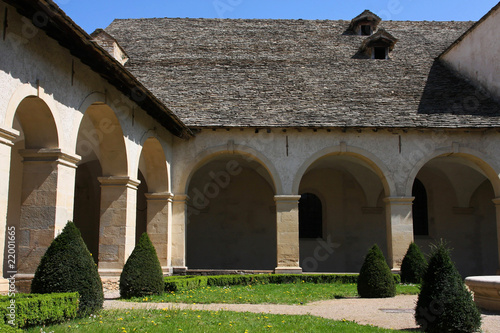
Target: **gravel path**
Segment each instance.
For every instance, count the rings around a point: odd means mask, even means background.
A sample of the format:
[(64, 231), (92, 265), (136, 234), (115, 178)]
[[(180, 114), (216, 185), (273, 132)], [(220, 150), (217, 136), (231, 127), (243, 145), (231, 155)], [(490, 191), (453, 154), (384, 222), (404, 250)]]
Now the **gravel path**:
[[(369, 324), (381, 327), (397, 329), (416, 329), (417, 327), (414, 321), (414, 312), (417, 296), (411, 295), (401, 295), (394, 298), (374, 299), (364, 299), (358, 298), (329, 300), (310, 303), (306, 305), (248, 304), (195, 304), (173, 303), (136, 303), (107, 299), (104, 304), (104, 309), (129, 309), (136, 308), (159, 309), (168, 308), (202, 310), (224, 310), (242, 312), (301, 315), (306, 314), (337, 320), (345, 319), (355, 321), (360, 324)], [(489, 333), (500, 332), (500, 314), (483, 314), (483, 331)]]

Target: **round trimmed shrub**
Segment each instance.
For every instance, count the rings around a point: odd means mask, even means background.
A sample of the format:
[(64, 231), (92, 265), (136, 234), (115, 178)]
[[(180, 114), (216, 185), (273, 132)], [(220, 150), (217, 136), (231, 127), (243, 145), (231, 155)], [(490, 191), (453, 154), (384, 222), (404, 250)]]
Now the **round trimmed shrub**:
[(381, 298), (394, 297), (396, 294), (396, 288), (394, 278), (388, 265), (387, 264), (383, 254), (377, 245), (375, 244), (369, 251), (361, 268), (358, 278), (357, 290), (359, 295), (364, 298)]
[(409, 247), (405, 256), (402, 262), (401, 269), (401, 283), (411, 283), (420, 284), (427, 265), (426, 259), (420, 249), (416, 243), (412, 242)]
[(104, 299), (102, 283), (96, 265), (81, 236), (80, 232), (73, 222), (68, 222), (61, 234), (54, 239), (41, 260), (34, 277), (31, 287), (31, 293), (37, 293), (42, 294), (60, 292), (78, 292), (80, 296), (79, 303), (78, 316), (86, 316), (96, 312), (102, 308)]
[(467, 289), (462, 279), (450, 257), (449, 251), (441, 241), (434, 249), (431, 255), (427, 269), (423, 277), (421, 291), (418, 298), (415, 314), (415, 318), (418, 325), (426, 332), (436, 333), (445, 332), (476, 332), (480, 329), (481, 323), (481, 318), (479, 310), (473, 301), (472, 295)]
[(141, 297), (148, 295), (158, 295), (164, 292), (164, 284), (163, 275), (160, 263), (158, 259), (156, 251), (147, 233), (143, 233), (126, 263), (121, 274), (119, 286), (120, 288), (120, 294), (122, 298)]

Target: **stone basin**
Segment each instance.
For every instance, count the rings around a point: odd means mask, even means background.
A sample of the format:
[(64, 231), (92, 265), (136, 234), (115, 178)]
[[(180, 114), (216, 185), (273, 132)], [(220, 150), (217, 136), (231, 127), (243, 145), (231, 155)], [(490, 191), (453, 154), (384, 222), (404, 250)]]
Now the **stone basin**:
[(474, 294), (474, 300), (478, 307), (487, 310), (495, 311), (496, 312), (500, 312), (500, 274), (495, 276), (474, 276), (465, 278), (465, 283)]

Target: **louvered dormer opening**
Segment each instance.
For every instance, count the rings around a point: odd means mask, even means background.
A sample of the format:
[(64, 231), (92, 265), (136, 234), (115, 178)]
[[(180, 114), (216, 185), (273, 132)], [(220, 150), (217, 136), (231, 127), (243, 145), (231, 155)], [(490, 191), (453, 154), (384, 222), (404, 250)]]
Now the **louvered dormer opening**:
[(350, 24), (348, 30), (352, 34), (365, 36), (369, 36), (373, 34), (377, 29), (378, 24), (381, 22), (381, 18), (376, 15), (369, 10), (365, 10), (365, 11), (353, 19)]
[(393, 36), (383, 29), (379, 29), (377, 32), (364, 40), (360, 48), (360, 53), (365, 55), (366, 58), (377, 59), (389, 59), (390, 52), (392, 51), (397, 41), (397, 39)]

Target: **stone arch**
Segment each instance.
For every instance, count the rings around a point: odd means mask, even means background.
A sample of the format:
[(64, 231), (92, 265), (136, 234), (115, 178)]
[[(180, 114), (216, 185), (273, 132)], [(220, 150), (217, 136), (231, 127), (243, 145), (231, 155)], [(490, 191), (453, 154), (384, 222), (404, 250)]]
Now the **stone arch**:
[(169, 213), (169, 204), (172, 199), (172, 195), (168, 193), (169, 187), (167, 163), (164, 151), (162, 146), (158, 139), (154, 137), (149, 137), (143, 143), (139, 163), (138, 178), (141, 182), (138, 188), (137, 197), (136, 240), (143, 232), (147, 232), (155, 248), (161, 264), (166, 273), (169, 269), (169, 236), (169, 224), (171, 223)]
[(187, 204), (186, 247), (187, 266), (193, 269), (222, 269), (271, 270), (276, 267), (276, 247), (277, 235), (276, 231), (275, 184), (271, 176), (260, 160), (242, 153), (236, 149), (230, 152), (222, 150), (199, 159), (189, 177), (186, 192), (190, 199)]
[(228, 145), (222, 145), (220, 146), (212, 147), (198, 154), (190, 167), (185, 169), (190, 171), (182, 174), (179, 189), (183, 189), (186, 193), (191, 179), (195, 172), (201, 167), (215, 157), (225, 154), (236, 155), (234, 156), (242, 155), (246, 160), (257, 162), (264, 169), (267, 174), (275, 192), (278, 195), (283, 193), (283, 186), (277, 170), (273, 164), (265, 155), (254, 149), (244, 145), (234, 145), (232, 149), (228, 149)]
[(56, 105), (53, 99), (50, 95), (45, 94), (42, 87), (36, 88), (29, 84), (23, 84), (15, 90), (10, 99), (8, 104), (5, 116), (4, 123), (7, 128), (12, 127), (14, 123), (14, 119), (19, 110), (19, 106), (28, 99), (37, 100), (46, 104), (42, 107), (46, 107), (49, 111), (53, 121), (53, 125), (56, 129), (56, 133), (60, 133), (59, 129), (61, 128), (59, 116), (56, 111), (57, 110)]
[(12, 128), (19, 130), (20, 135), (15, 141), (11, 151), (9, 183), (9, 195), (7, 219), (8, 226), (15, 226), (18, 237), (18, 264), (17, 269), (19, 273), (26, 274), (27, 280), (21, 282), (22, 289), (29, 285), (31, 276), (35, 271), (41, 257), (58, 231), (62, 229), (72, 214), (72, 209), (60, 199), (62, 192), (65, 197), (72, 197), (72, 191), (67, 191), (68, 187), (72, 188), (71, 175), (78, 157), (61, 152), (59, 134), (54, 108), (49, 106), (45, 100), (33, 94), (32, 87), (25, 85), (18, 89), (9, 103), (7, 116), (6, 120)]
[(445, 156), (452, 156), (464, 158), (466, 160), (471, 162), (489, 179), (492, 184), (496, 197), (500, 197), (500, 180), (499, 176), (500, 172), (498, 172), (491, 166), (493, 165), (485, 155), (479, 152), (469, 148), (463, 147), (458, 148), (458, 150), (454, 150), (452, 146), (446, 148), (436, 149), (435, 151), (421, 159), (417, 162), (409, 174), (406, 182), (405, 193), (406, 196), (411, 196), (411, 193), (414, 180), (422, 167), (435, 158)]
[(370, 152), (358, 147), (340, 145), (338, 146), (334, 146), (323, 149), (315, 153), (311, 156), (301, 165), (296, 174), (293, 182), (292, 193), (298, 193), (301, 180), (309, 168), (317, 161), (324, 157), (331, 155), (347, 155), (355, 157), (369, 165), (372, 169), (379, 177), (383, 185), (386, 196), (396, 196), (396, 187), (394, 182), (390, 176), (390, 171), (380, 159)]
[(128, 177), (128, 165), (126, 145), (120, 121), (111, 107), (106, 104), (99, 102), (95, 102), (88, 106), (80, 123), (76, 145), (76, 153), (82, 157), (81, 163), (97, 158), (101, 164), (103, 176), (111, 176)]
[(459, 271), (463, 276), (474, 275), (485, 275), (494, 274), (497, 267), (499, 255), (499, 242), (495, 235), (498, 231), (496, 211), (493, 201), (498, 195), (500, 181), (494, 167), (485, 155), (480, 152), (468, 148), (455, 146), (437, 149), (416, 163), (408, 176), (405, 191), (409, 194), (416, 178), (424, 182), (428, 195), (428, 206), (429, 226), (428, 235), (420, 236), (415, 236), (415, 241), (423, 250), (428, 250), (431, 242), (442, 238), (447, 241), (449, 247), (453, 248), (452, 257)]
[(362, 259), (368, 247), (376, 243), (382, 248), (386, 248), (387, 238), (387, 226), (385, 205), (381, 199), (381, 195), (385, 198), (394, 193), (395, 187), (384, 164), (371, 154), (361, 149), (342, 145), (335, 147), (329, 147), (313, 154), (299, 169), (293, 184), (293, 193), (301, 194), (305, 192), (320, 193), (323, 206), (323, 237), (319, 239), (300, 238), (300, 265), (305, 272), (335, 272), (358, 271), (362, 264)]
[(10, 125), (13, 128), (17, 127), (17, 120), (21, 128), (24, 138), (25, 149), (38, 149), (43, 148), (54, 149), (59, 147), (59, 137), (54, 114), (45, 101), (36, 96), (27, 96), (21, 100), (16, 109)]
[(167, 164), (166, 158), (161, 144), (156, 137), (150, 137), (145, 140), (143, 144), (139, 162), (139, 167), (148, 185), (149, 192), (158, 193), (168, 192), (169, 188)]
[(74, 206), (74, 222), (80, 230), (83, 238), (94, 258), (99, 265), (99, 271), (106, 276), (106, 269), (121, 269), (126, 258), (135, 244), (135, 238), (128, 234), (136, 231), (131, 225), (135, 226), (136, 210), (136, 193), (139, 182), (129, 177), (127, 148), (120, 120), (112, 107), (102, 102), (103, 94), (93, 93), (86, 98), (81, 107), (83, 108), (75, 144), (75, 151), (81, 158), (76, 171), (76, 182)]

